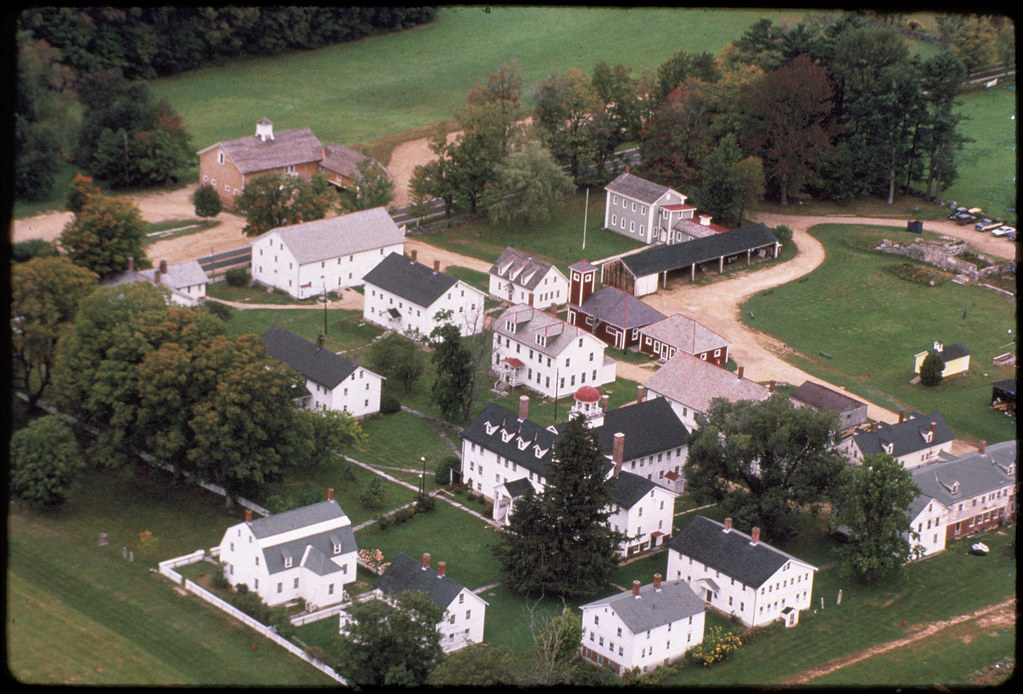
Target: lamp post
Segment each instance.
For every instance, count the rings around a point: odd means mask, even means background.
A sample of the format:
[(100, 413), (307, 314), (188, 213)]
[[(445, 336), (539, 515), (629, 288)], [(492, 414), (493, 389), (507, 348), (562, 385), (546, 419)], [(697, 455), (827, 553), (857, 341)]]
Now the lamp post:
[(425, 484), (426, 464), (425, 457), (421, 456), (422, 467), (422, 471), (419, 476), (420, 478), (420, 488), (419, 492), (421, 496), (425, 496)]

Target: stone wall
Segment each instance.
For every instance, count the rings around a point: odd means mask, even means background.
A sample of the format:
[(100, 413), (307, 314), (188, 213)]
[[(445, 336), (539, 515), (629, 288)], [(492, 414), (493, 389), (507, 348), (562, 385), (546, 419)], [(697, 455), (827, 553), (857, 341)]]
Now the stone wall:
[(976, 264), (956, 257), (968, 249), (966, 242), (960, 240), (930, 241), (922, 239), (915, 239), (909, 243), (894, 242), (885, 238), (875, 250), (881, 252), (911, 258), (931, 265), (948, 272), (966, 276), (974, 280), (1001, 274), (1012, 268), (1012, 263), (1000, 263), (978, 269)]

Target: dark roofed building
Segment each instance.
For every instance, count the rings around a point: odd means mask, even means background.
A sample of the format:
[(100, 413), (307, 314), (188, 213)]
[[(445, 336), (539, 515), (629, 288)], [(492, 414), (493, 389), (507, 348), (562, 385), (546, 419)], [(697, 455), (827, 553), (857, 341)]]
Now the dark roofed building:
[(868, 407), (866, 403), (861, 402), (845, 394), (827, 387), (821, 384), (805, 380), (789, 397), (794, 401), (814, 408), (835, 411), (839, 416), (839, 431), (857, 427), (867, 422)]
[(450, 321), (459, 328), (463, 336), (475, 334), (483, 330), (484, 293), (475, 288), (440, 271), (440, 262), (436, 260), (432, 269), (398, 253), (390, 253), (362, 278), (365, 284), (363, 316), (367, 321), (409, 335), (418, 334), (427, 337), (438, 324), (436, 317), (440, 311), (451, 312)]
[(639, 296), (655, 292), (660, 287), (668, 287), (669, 278), (687, 270), (691, 280), (695, 282), (697, 268), (714, 265), (722, 273), (726, 264), (744, 260), (747, 265), (751, 263), (754, 256), (776, 258), (782, 245), (764, 223), (757, 223), (747, 226), (690, 240), (682, 243), (659, 245), (634, 253), (625, 254), (602, 265), (602, 282)]
[(605, 287), (595, 290), (596, 268), (584, 259), (570, 266), (569, 297), (567, 304), (567, 322), (589, 332), (610, 345), (623, 350), (640, 342), (640, 329), (665, 318), (663, 314), (633, 296), (614, 287)]
[(991, 407), (1004, 412), (1015, 419), (1016, 411), (1016, 379), (1003, 379), (992, 384)]
[(278, 326), (273, 326), (262, 335), (262, 343), (270, 356), (286, 364), (305, 378), (308, 394), (301, 397), (308, 399), (305, 405), (312, 409), (325, 409), (349, 412), (357, 418), (379, 411), (383, 377), (325, 348), (322, 339), (313, 343)]
[(943, 453), (950, 453), (954, 435), (941, 415), (937, 412), (926, 415), (916, 413), (900, 414), (900, 422), (891, 424), (883, 422), (874, 423), (869, 430), (856, 432), (842, 440), (836, 448), (854, 462), (860, 462), (865, 457), (885, 453), (897, 459), (907, 468), (913, 468), (936, 459)]
[(726, 614), (734, 615), (748, 626), (759, 626), (781, 618), (790, 627), (798, 618), (798, 611), (809, 608), (814, 574), (817, 568), (761, 540), (759, 529), (755, 528), (748, 534), (735, 529), (730, 518), (722, 524), (698, 514), (667, 541), (669, 551), (667, 579), (686, 581), (708, 603)]
[[(390, 599), (405, 591), (425, 593), (433, 603), (444, 611), (442, 619), (436, 624), (441, 636), (441, 646), (446, 653), (483, 640), (486, 607), (488, 603), (469, 589), (448, 577), (445, 561), (438, 562), (436, 568), (432, 567), (430, 554), (424, 554), (420, 562), (403, 553), (399, 553), (373, 585), (380, 595)], [(346, 615), (342, 615), (343, 626)]]

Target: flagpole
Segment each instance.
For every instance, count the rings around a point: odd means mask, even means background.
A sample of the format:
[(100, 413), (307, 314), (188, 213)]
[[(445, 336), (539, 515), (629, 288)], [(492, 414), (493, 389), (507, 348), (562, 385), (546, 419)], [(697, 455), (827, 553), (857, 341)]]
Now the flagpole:
[(587, 187), (586, 192), (584, 211), (583, 239), (582, 242), (582, 250), (585, 250), (586, 244), (586, 231), (588, 211), (588, 207), (589, 187)]

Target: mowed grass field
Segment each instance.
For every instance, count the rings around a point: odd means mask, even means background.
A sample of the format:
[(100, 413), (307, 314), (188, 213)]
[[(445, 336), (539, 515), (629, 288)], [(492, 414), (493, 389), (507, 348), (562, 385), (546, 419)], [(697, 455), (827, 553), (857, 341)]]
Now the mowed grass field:
[(436, 22), (417, 28), (313, 51), (201, 70), (150, 82), (154, 95), (167, 99), (183, 118), (197, 150), (221, 140), (233, 139), (254, 131), (256, 120), (266, 116), (279, 130), (308, 126), (325, 143), (356, 145), (451, 120), (475, 84), (482, 82), (502, 63), (517, 63), (527, 105), (531, 104), (530, 90), (553, 71), (577, 68), (590, 75), (597, 62), (621, 63), (637, 73), (645, 68), (654, 70), (679, 50), (717, 53), (756, 21), (765, 16), (777, 22), (801, 17), (798, 11), (741, 9), (492, 6), (466, 6), (439, 7)]
[[(744, 323), (783, 340), (801, 353), (790, 360), (799, 367), (872, 402), (896, 411), (940, 412), (958, 438), (995, 442), (1015, 437), (1015, 422), (990, 408), (991, 382), (1014, 377), (1014, 368), (993, 366), (994, 356), (1016, 350), (1016, 298), (975, 286), (946, 283), (931, 287), (903, 280), (884, 269), (909, 259), (868, 251), (884, 238), (908, 243), (915, 235), (903, 230), (828, 224), (814, 227), (810, 232), (825, 245), (827, 256), (824, 264), (804, 279), (760, 293), (744, 303), (741, 313)], [(961, 340), (971, 351), (970, 372), (945, 379), (941, 385), (931, 388), (912, 384), (914, 355), (931, 347), (935, 339), (950, 344)]]
[[(193, 598), (179, 595), (167, 581), (151, 571), (159, 561), (218, 543), (226, 527), (240, 520), (225, 514), (222, 500), (193, 488), (171, 486), (154, 479), (129, 480), (115, 473), (89, 473), (75, 496), (57, 513), (36, 512), (12, 504), (8, 517), (6, 632), (8, 670), (19, 683), (100, 686), (132, 685), (155, 686), (296, 686), (327, 685), (334, 682), (249, 629)], [(134, 563), (123, 559), (123, 547), (135, 553)], [(99, 546), (98, 537), (106, 531), (110, 544)]]

